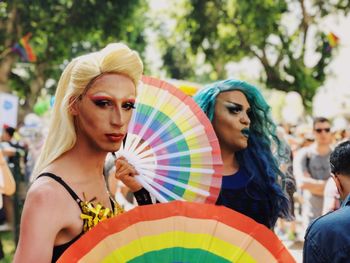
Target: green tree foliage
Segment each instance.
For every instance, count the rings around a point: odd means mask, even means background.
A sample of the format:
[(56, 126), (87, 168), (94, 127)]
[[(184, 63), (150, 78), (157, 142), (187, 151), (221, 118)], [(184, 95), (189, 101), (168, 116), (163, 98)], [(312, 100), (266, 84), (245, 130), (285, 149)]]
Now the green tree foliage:
[[(64, 65), (72, 58), (84, 52), (96, 50), (110, 42), (121, 41), (136, 49), (142, 54), (145, 48), (145, 40), (143, 32), (146, 25), (144, 14), (148, 7), (145, 0), (131, 0), (127, 1), (119, 0), (30, 0), (23, 1), (18, 0), (4, 2), (0, 1), (0, 90), (10, 91), (15, 90), (17, 94), (25, 100), (25, 111), (31, 110), (36, 100), (48, 79), (52, 78), (57, 81)], [(11, 47), (23, 36), (30, 31), (32, 35), (30, 43), (37, 56), (37, 61), (33, 63), (22, 62), (18, 54), (11, 52)], [(54, 92), (54, 86), (50, 92)]]
[[(176, 54), (191, 53), (195, 55), (205, 53), (205, 61), (211, 65), (216, 74), (211, 74), (212, 80), (226, 77), (225, 65), (229, 62), (238, 61), (245, 57), (255, 57), (260, 61), (265, 73), (261, 80), (267, 87), (285, 91), (296, 91), (300, 93), (305, 101), (306, 106), (311, 106), (311, 101), (318, 87), (324, 83), (326, 76), (326, 69), (332, 58), (332, 53), (327, 36), (329, 32), (325, 32), (318, 25), (322, 18), (330, 14), (347, 14), (350, 9), (350, 0), (337, 0), (333, 1), (323, 0), (306, 1), (302, 0), (188, 0), (183, 2), (182, 8), (186, 11), (179, 12), (176, 10), (173, 15), (177, 20), (176, 33), (182, 36), (181, 40), (169, 42), (171, 53)], [(306, 52), (315, 53), (318, 60), (311, 65), (306, 59)], [(183, 45), (175, 52), (179, 42), (189, 42), (189, 48), (185, 51)], [(296, 25), (291, 25), (289, 21), (296, 21)], [(165, 62), (167, 62), (166, 53), (165, 51)], [(316, 33), (311, 32), (311, 27)], [(178, 68), (176, 72), (182, 72)]]

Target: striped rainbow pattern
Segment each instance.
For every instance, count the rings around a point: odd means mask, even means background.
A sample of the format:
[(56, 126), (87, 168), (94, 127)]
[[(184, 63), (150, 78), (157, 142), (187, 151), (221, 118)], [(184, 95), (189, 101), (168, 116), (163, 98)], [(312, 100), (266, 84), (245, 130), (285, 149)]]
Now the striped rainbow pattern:
[(29, 45), (29, 40), (31, 37), (31, 33), (28, 33), (20, 39), (19, 43), (16, 43), (12, 48), (12, 50), (18, 53), (21, 57), (23, 61), (28, 62), (36, 62), (37, 58), (36, 59), (36, 54), (34, 53), (32, 48), (30, 44)]
[(102, 222), (88, 232), (68, 249), (57, 262), (127, 262), (131, 263), (144, 262), (181, 263), (204, 262), (242, 262), (247, 263), (258, 262), (269, 263), (278, 262), (291, 263), (295, 261), (283, 244), (272, 231), (248, 217), (225, 207), (208, 204), (201, 204), (189, 202), (174, 201), (169, 203), (138, 207), (124, 214)]
[(221, 186), (222, 164), (220, 149), (217, 138), (210, 122), (194, 100), (172, 85), (163, 81), (153, 78), (144, 76), (142, 80), (143, 84), (138, 90), (136, 107), (130, 123), (126, 142), (117, 154), (125, 157), (135, 167), (139, 174), (137, 178), (141, 184), (161, 202), (166, 202), (174, 200), (182, 200), (211, 203), (215, 203)]

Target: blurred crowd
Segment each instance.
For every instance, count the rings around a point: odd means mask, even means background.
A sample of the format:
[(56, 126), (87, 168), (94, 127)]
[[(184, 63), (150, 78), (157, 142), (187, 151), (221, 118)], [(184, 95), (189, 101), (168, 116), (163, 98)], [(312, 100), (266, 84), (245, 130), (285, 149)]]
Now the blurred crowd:
[[(309, 124), (289, 125), (285, 124), (280, 127), (280, 133), (283, 137), (291, 153), (289, 160), (281, 162), (282, 168), (286, 175), (287, 190), (291, 200), (291, 208), (294, 215), (294, 220), (287, 222), (280, 220), (275, 232), (283, 239), (294, 241), (303, 241), (306, 229), (313, 220), (332, 211), (337, 210), (340, 206), (340, 197), (334, 181), (331, 177), (331, 169), (329, 159), (331, 153), (335, 146), (344, 141), (350, 139), (350, 128), (346, 119), (342, 118), (338, 118), (333, 121), (323, 117), (316, 117)], [(288, 178), (295, 183), (296, 188), (288, 189)]]

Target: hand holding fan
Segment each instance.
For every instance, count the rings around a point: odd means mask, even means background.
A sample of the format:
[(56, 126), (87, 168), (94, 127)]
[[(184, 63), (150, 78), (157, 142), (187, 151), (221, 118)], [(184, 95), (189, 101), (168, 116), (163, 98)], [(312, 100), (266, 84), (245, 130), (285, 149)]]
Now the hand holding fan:
[(255, 262), (268, 263), (280, 262), (287, 263), (296, 263), (288, 251), (274, 233), (263, 225), (244, 215), (225, 207), (208, 204), (203, 204), (188, 202), (175, 201), (170, 203), (141, 206), (113, 218), (105, 220), (84, 235), (70, 247), (65, 252), (57, 262), (117, 262), (122, 263), (155, 262), (170, 263), (174, 262), (201, 263), (209, 262), (221, 263), (219, 262), (251, 263)]
[(135, 177), (159, 202), (167, 202), (173, 200), (183, 200), (200, 202), (215, 203), (221, 187), (222, 161), (218, 141), (210, 122), (194, 100), (172, 85), (154, 78), (144, 76), (142, 80), (143, 84), (139, 87), (136, 103), (136, 107), (130, 122), (126, 142), (117, 153), (117, 156), (124, 156), (135, 168), (139, 175)]

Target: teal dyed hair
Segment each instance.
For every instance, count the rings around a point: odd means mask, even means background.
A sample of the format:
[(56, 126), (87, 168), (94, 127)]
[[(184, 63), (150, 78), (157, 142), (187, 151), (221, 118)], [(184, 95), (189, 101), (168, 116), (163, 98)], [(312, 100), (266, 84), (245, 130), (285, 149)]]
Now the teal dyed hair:
[(283, 151), (283, 146), (276, 133), (276, 126), (272, 119), (270, 111), (270, 107), (267, 103), (259, 90), (254, 86), (243, 81), (232, 79), (216, 82), (205, 87), (194, 96), (194, 99), (206, 114), (211, 121), (213, 120), (216, 100), (217, 96), (222, 92), (238, 90), (242, 92), (246, 97), (250, 105), (251, 111), (249, 115), (250, 121), (250, 130), (247, 148), (235, 153), (239, 165), (247, 170), (251, 177), (250, 182), (254, 184), (258, 189), (261, 189), (262, 193), (267, 193), (272, 202), (271, 225), (274, 225), (279, 216), (287, 218), (290, 217), (289, 206), (289, 202), (278, 182), (282, 182), (284, 186), (285, 177), (279, 168), (279, 164), (272, 152), (272, 145), (274, 144), (278, 154), (281, 155)]

